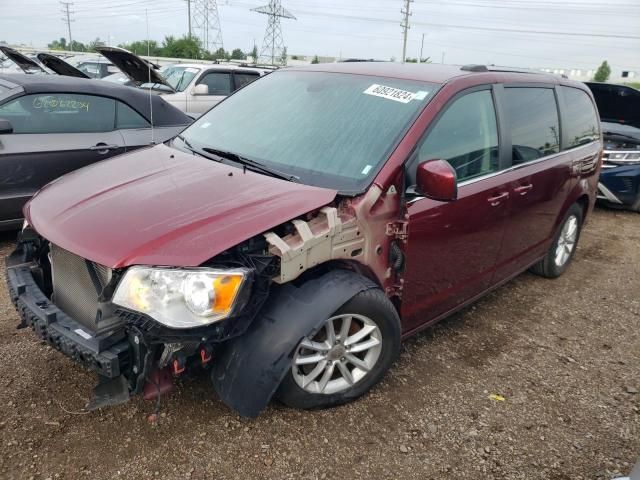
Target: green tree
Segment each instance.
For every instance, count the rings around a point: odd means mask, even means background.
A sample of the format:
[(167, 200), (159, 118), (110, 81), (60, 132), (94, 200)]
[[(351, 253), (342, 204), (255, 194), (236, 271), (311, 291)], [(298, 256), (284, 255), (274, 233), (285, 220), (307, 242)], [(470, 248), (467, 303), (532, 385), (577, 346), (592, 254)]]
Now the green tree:
[(246, 55), (241, 49), (237, 48), (232, 51), (230, 57), (232, 58), (230, 59), (242, 60), (246, 59)]
[(67, 48), (67, 43), (66, 38), (62, 37), (58, 40), (55, 40), (48, 44), (48, 48), (52, 50), (66, 50)]
[(123, 48), (137, 55), (141, 55), (162, 56), (162, 49), (155, 40), (150, 40), (148, 43), (145, 39), (140, 41), (135, 41), (127, 44), (123, 44), (117, 45), (121, 48)]
[(88, 46), (83, 43), (79, 41), (73, 40), (69, 46), (69, 50), (74, 51), (80, 52), (84, 52), (88, 51)]
[(318, 64), (320, 63), (319, 59), (317, 55), (315, 55), (311, 62), (311, 64)]
[(192, 37), (184, 36), (178, 39), (173, 36), (165, 36), (161, 50), (160, 55), (167, 57), (180, 58), (202, 58), (205, 53), (198, 38), (191, 36)]
[(611, 69), (607, 61), (605, 60), (599, 67), (596, 72), (593, 80), (597, 82), (606, 82), (609, 78), (611, 73)]
[(223, 60), (227, 58), (227, 53), (224, 49), (224, 48), (221, 47), (211, 54), (213, 59), (216, 60)]
[(253, 62), (256, 63), (258, 62), (259, 53), (258, 48), (256, 44), (254, 44), (253, 48), (250, 55), (253, 57)]
[(89, 42), (86, 50), (90, 52), (96, 52), (97, 48), (101, 47), (106, 46), (105, 42), (99, 39), (101, 38), (97, 37), (94, 40)]

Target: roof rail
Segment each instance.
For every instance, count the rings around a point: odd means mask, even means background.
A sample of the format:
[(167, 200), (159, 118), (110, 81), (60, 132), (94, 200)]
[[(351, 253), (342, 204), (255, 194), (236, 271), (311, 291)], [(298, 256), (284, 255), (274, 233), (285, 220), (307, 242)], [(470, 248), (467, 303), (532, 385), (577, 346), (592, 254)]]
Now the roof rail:
[(460, 68), (460, 70), (474, 72), (489, 72), (488, 68), (484, 65), (474, 64), (468, 64), (470, 65), (465, 65)]
[[(540, 70), (523, 68), (521, 67), (511, 67), (492, 65), (487, 66), (471, 64), (461, 67), (461, 70), (473, 72), (487, 72), (510, 73), (524, 73), (529, 74), (550, 75), (554, 75)], [(567, 74), (558, 74), (563, 78), (568, 78)]]

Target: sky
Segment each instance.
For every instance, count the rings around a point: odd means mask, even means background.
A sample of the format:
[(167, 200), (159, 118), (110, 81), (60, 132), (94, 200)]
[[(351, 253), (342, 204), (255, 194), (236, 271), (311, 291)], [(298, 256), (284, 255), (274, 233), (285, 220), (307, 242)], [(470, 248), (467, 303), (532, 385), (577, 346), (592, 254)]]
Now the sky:
[[(407, 56), (419, 57), (424, 33), (423, 57), (430, 57), (432, 61), (456, 64), (476, 63), (518, 67), (595, 69), (604, 59), (608, 60), (614, 70), (633, 70), (640, 73), (640, 0), (414, 0), (410, 5), (411, 12)], [(282, 0), (282, 5), (296, 16), (296, 20), (283, 19), (281, 23), (283, 35), (289, 54), (330, 56), (348, 58), (400, 59), (402, 54), (401, 10), (406, 0)], [(181, 36), (188, 31), (187, 0), (73, 0), (71, 29), (73, 39), (87, 42), (97, 37), (113, 45), (147, 38), (147, 15), (150, 38), (160, 41), (167, 35)], [(0, 0), (0, 41), (43, 48), (54, 39), (68, 36), (60, 2), (55, 0)], [(255, 41), (260, 48), (268, 18), (249, 9), (267, 4), (269, 0), (218, 0), (218, 7), (225, 49), (239, 48), (250, 52)]]

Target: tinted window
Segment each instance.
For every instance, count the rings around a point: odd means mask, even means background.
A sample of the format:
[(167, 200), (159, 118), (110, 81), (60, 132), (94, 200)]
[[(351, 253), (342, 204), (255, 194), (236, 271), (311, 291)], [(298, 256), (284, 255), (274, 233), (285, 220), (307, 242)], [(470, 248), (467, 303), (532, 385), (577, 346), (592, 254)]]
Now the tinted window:
[(12, 123), (15, 133), (73, 133), (113, 131), (115, 121), (115, 100), (95, 96), (60, 93), (61, 94), (42, 94), (26, 95), (8, 102), (0, 107), (0, 117), (8, 120)]
[(563, 92), (565, 112), (563, 126), (566, 133), (565, 136), (567, 143), (566, 147), (569, 148), (585, 144), (598, 139), (599, 135), (599, 122), (592, 102), (588, 95), (583, 91), (579, 89), (568, 87), (561, 87)]
[(231, 92), (231, 74), (222, 72), (211, 72), (204, 75), (198, 82), (198, 84), (204, 84), (208, 86), (209, 91), (209, 95), (229, 95)]
[(118, 101), (116, 109), (116, 129), (125, 129), (146, 128), (149, 126), (149, 122), (143, 117), (126, 104)]
[(235, 88), (237, 89), (241, 88), (250, 83), (258, 79), (259, 75), (258, 74), (243, 72), (244, 73), (234, 72), (235, 84)]
[(557, 106), (553, 89), (543, 88), (505, 88), (505, 102), (506, 118), (511, 132), (512, 144), (512, 154), (513, 164), (519, 164), (559, 152), (559, 122)]
[(498, 170), (498, 139), (496, 118), (491, 91), (484, 90), (468, 94), (454, 101), (447, 109), (430, 131), (419, 148), (418, 161), (424, 161), (430, 159), (443, 159), (448, 161), (456, 170), (458, 182)]

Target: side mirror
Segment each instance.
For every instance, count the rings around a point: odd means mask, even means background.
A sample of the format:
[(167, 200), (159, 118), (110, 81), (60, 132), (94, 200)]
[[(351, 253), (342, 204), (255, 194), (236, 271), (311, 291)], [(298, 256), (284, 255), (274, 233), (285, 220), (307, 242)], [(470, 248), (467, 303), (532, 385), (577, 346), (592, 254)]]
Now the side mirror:
[(208, 85), (204, 84), (199, 84), (194, 87), (192, 91), (192, 95), (207, 95), (209, 94), (209, 90)]
[(13, 133), (13, 129), (12, 125), (9, 120), (0, 119), (0, 134), (8, 134)]
[(456, 172), (452, 166), (444, 160), (438, 159), (432, 159), (419, 164), (417, 168), (416, 180), (417, 186), (417, 193), (431, 199), (442, 201), (452, 201), (457, 199), (457, 177)]

